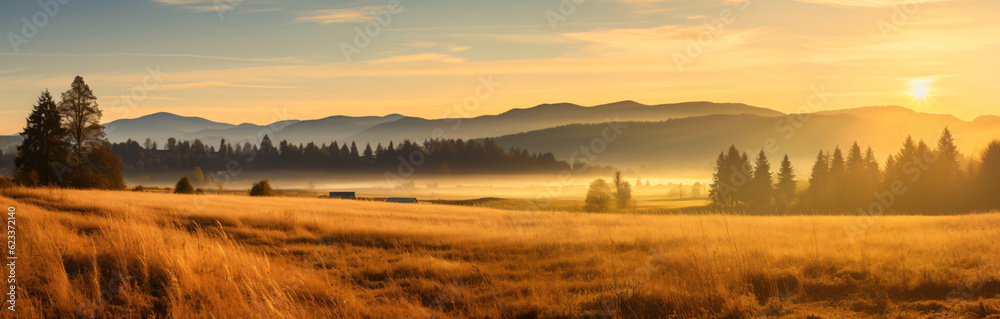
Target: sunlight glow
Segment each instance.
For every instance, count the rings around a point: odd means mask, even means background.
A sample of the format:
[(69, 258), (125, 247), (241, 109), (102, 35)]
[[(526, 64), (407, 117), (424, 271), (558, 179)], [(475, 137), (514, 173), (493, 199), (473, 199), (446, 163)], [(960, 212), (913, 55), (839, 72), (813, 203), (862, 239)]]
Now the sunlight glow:
[(924, 79), (919, 79), (910, 81), (911, 89), (910, 95), (911, 94), (915, 100), (923, 100), (927, 99), (930, 95), (930, 91), (929, 87), (932, 80)]

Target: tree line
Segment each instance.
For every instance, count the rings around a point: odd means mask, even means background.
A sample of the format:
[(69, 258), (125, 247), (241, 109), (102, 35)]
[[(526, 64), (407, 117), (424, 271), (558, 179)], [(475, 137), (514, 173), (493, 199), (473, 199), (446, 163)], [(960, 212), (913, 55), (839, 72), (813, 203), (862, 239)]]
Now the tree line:
[(20, 134), (23, 138), (14, 157), (14, 181), (22, 185), (35, 186), (52, 186), (76, 188), (121, 189), (125, 188), (120, 168), (122, 163), (112, 152), (111, 144), (106, 139), (103, 126), (99, 125), (102, 114), (96, 97), (82, 77), (77, 76), (72, 83), (70, 89), (61, 95), (61, 100), (57, 103), (47, 89), (42, 92), (27, 119), (25, 128)]
[(179, 141), (170, 137), (163, 149), (148, 139), (142, 144), (132, 140), (112, 144), (113, 153), (122, 159), (124, 173), (132, 175), (184, 171), (190, 171), (198, 167), (213, 171), (227, 169), (236, 163), (243, 169), (270, 170), (311, 170), (365, 172), (402, 170), (433, 174), (470, 173), (503, 173), (554, 172), (569, 169), (581, 169), (585, 164), (578, 163), (573, 168), (569, 163), (557, 159), (551, 152), (531, 153), (526, 150), (515, 148), (505, 150), (492, 139), (477, 140), (443, 139), (430, 140), (420, 143), (405, 140), (398, 144), (390, 141), (385, 147), (380, 143), (373, 148), (370, 143), (361, 148), (354, 142), (341, 144), (335, 141), (318, 145), (313, 142), (295, 145), (284, 140), (276, 144), (266, 134), (258, 145), (247, 142), (234, 144), (222, 139), (217, 145), (207, 145), (198, 139), (191, 141)]
[(871, 146), (864, 149), (856, 142), (845, 153), (838, 146), (832, 151), (819, 151), (808, 179), (808, 187), (799, 192), (794, 170), (786, 154), (776, 175), (772, 175), (770, 164), (765, 152), (761, 151), (752, 164), (747, 154), (733, 146), (718, 156), (709, 192), (713, 207), (757, 212), (840, 213), (882, 214), (887, 213), (949, 213), (1000, 209), (1000, 199), (995, 195), (1000, 188), (1000, 140), (991, 142), (978, 158), (967, 157), (958, 152), (951, 130), (945, 128), (935, 146), (907, 137), (898, 152), (889, 156), (884, 163), (879, 163)]

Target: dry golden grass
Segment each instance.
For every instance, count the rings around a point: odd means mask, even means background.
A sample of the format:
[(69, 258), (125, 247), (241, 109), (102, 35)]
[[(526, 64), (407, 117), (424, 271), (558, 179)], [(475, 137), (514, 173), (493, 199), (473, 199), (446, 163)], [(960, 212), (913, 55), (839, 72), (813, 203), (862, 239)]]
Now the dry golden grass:
[(266, 198), (13, 188), (2, 191), (2, 205), (18, 209), (18, 318), (370, 318), (839, 318), (1000, 318), (1000, 214), (936, 217), (792, 217), (607, 215), (553, 212), (524, 212), (428, 204), (412, 205), (324, 199)]

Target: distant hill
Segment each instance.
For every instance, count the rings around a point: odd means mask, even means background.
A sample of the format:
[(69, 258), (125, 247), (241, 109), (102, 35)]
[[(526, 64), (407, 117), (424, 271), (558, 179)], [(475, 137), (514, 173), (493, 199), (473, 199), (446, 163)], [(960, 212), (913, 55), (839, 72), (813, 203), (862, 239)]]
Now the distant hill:
[(5, 153), (12, 152), (16, 151), (16, 147), (20, 144), (23, 139), (19, 134), (13, 134), (15, 135), (0, 136), (0, 151)]
[(345, 139), (366, 143), (384, 142), (386, 137), (405, 137), (416, 140), (430, 139), (436, 129), (450, 137), (464, 139), (503, 135), (542, 129), (556, 126), (572, 124), (602, 123), (608, 121), (661, 121), (678, 118), (719, 114), (747, 114), (763, 116), (783, 116), (783, 113), (769, 109), (734, 103), (693, 102), (657, 105), (646, 105), (632, 101), (624, 101), (615, 103), (587, 107), (569, 103), (545, 104), (525, 109), (513, 109), (498, 115), (490, 115), (458, 120), (454, 119), (441, 119), (431, 120), (419, 118), (404, 118), (397, 121), (380, 124)]
[[(780, 148), (771, 158), (772, 167), (776, 167), (781, 155), (788, 153), (801, 178), (806, 178), (819, 149), (831, 150), (838, 145), (845, 150), (856, 140), (864, 147), (870, 144), (882, 163), (891, 152), (897, 152), (908, 134), (933, 146), (944, 127), (948, 127), (952, 130), (960, 150), (966, 154), (977, 154), (991, 140), (1000, 138), (1000, 118), (986, 117), (969, 122), (947, 115), (920, 113), (900, 107), (877, 107), (814, 113), (786, 140), (790, 125), (782, 118), (766, 117), (755, 115), (714, 115), (670, 120), (661, 122), (629, 122), (617, 139), (607, 143), (607, 150), (590, 161), (595, 164), (634, 168), (642, 172), (679, 176), (704, 177), (710, 174), (717, 154), (732, 144), (745, 151), (755, 153), (764, 147), (766, 140), (774, 138)], [(532, 151), (553, 151), (558, 158), (567, 159), (583, 147), (589, 147), (594, 139), (600, 139), (606, 124), (588, 124), (584, 125), (569, 125), (494, 138), (503, 147), (517, 146)], [(583, 154), (577, 157), (587, 159)]]
[(335, 116), (314, 120), (290, 120), (266, 125), (246, 124), (237, 125), (215, 122), (196, 117), (185, 117), (167, 113), (158, 113), (134, 119), (117, 120), (106, 124), (109, 140), (113, 142), (121, 142), (130, 139), (141, 142), (150, 138), (162, 144), (169, 137), (185, 140), (200, 139), (212, 146), (222, 138), (233, 142), (249, 140), (253, 143), (266, 133), (275, 141), (287, 140), (292, 143), (328, 143), (335, 141), (342, 143), (354, 141), (360, 144), (371, 143), (384, 143), (406, 139), (420, 141), (432, 138), (432, 132), (439, 129), (450, 138), (477, 138), (517, 133), (576, 123), (600, 123), (611, 120), (634, 121), (660, 121), (677, 118), (718, 114), (750, 114), (764, 116), (780, 116), (785, 114), (773, 110), (736, 103), (693, 102), (657, 105), (645, 105), (631, 100), (589, 107), (568, 103), (544, 104), (529, 108), (510, 110), (501, 114), (462, 119), (426, 119), (395, 114), (380, 117), (374, 116), (359, 117)]
[(104, 124), (107, 137), (111, 142), (119, 142), (131, 139), (141, 142), (148, 138), (159, 141), (165, 140), (170, 137), (177, 137), (187, 133), (191, 133), (206, 130), (212, 130), (229, 128), (235, 125), (216, 122), (198, 117), (186, 117), (164, 112), (160, 112), (133, 119), (121, 119)]
[[(353, 135), (375, 126), (387, 123), (393, 123), (405, 117), (397, 113), (381, 117), (371, 116), (362, 117), (334, 116), (316, 120), (307, 120), (298, 122), (288, 126), (270, 136), (276, 141), (287, 140), (294, 143), (301, 143), (316, 142), (317, 144), (326, 143), (328, 144), (335, 140), (339, 140), (343, 143), (345, 137)], [(404, 138), (399, 138), (396, 140), (401, 140)]]

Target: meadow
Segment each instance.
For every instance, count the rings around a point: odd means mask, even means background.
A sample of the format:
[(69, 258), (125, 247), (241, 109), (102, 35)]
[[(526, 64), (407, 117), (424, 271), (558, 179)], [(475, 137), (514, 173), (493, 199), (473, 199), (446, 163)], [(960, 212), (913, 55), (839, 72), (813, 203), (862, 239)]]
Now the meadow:
[(504, 210), (481, 207), (426, 204), (391, 204), (378, 202), (289, 197), (257, 198), (234, 195), (188, 195), (11, 187), (0, 191), (0, 205), (17, 209), (17, 318), (648, 318), (1000, 318), (1000, 213), (945, 216), (780, 216), (591, 214), (573, 212)]

